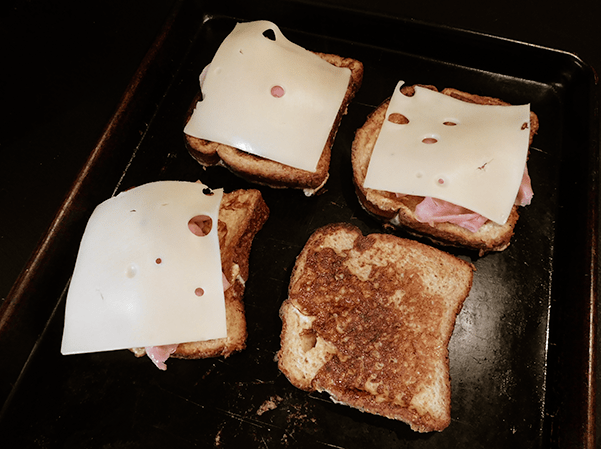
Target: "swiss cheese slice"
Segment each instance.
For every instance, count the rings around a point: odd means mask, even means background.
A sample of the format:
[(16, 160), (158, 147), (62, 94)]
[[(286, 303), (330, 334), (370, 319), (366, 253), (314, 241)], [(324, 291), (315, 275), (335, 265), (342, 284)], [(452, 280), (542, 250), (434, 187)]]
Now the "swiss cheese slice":
[[(402, 81), (397, 84), (389, 104), (385, 119), (373, 151), (364, 184), (368, 188), (419, 196), (428, 196), (444, 200), (471, 210), (499, 224), (505, 223), (513, 207), (521, 182), (528, 154), (530, 105), (507, 106), (471, 104), (425, 88), (416, 87), (414, 96), (408, 97), (400, 92)], [(402, 115), (408, 120), (394, 120)]]
[(238, 23), (232, 32), (222, 43), (204, 75), (202, 90), (203, 99), (198, 103), (184, 131), (188, 135), (225, 144), (255, 155), (310, 172), (315, 171), (349, 84), (350, 69), (336, 67), (314, 54), (287, 40), (276, 25), (267, 21)]
[[(67, 297), (64, 330), (61, 352), (65, 354), (82, 353), (171, 344), (227, 337), (221, 261), (217, 232), (218, 214), (223, 191), (217, 190), (204, 194), (205, 186), (200, 183), (164, 181), (146, 184), (120, 194), (100, 204), (90, 218), (83, 235)], [(188, 227), (189, 221), (198, 216), (210, 217), (212, 224), (210, 232), (204, 236), (195, 235)]]

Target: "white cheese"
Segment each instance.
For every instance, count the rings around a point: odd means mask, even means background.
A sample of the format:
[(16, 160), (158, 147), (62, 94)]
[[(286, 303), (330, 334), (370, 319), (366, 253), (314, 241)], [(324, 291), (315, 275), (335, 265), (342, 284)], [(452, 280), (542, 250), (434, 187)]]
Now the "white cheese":
[[(528, 153), (529, 139), (529, 105), (509, 106), (471, 104), (425, 88), (416, 87), (414, 96), (408, 97), (400, 92), (402, 80), (397, 86), (392, 96), (383, 125), (374, 148), (364, 184), (368, 188), (420, 196), (428, 196), (444, 200), (471, 210), (499, 224), (505, 224), (514, 204), (521, 182)], [(394, 123), (389, 119), (392, 114), (399, 114), (408, 119), (408, 123), (400, 124)]]
[(275, 24), (266, 20), (246, 23), (239, 23), (223, 42), (216, 53), (202, 81), (203, 100), (198, 102), (194, 112), (184, 131), (188, 135), (229, 145), (249, 153), (304, 170), (314, 172), (346, 92), (350, 77), (350, 69), (334, 67), (321, 58), (286, 39)]
[[(217, 234), (218, 213), (223, 191), (215, 189), (210, 196), (202, 192), (207, 187), (199, 183), (165, 181), (147, 184), (122, 193), (100, 204), (94, 211), (85, 229), (67, 296), (64, 331), (61, 352), (65, 354), (81, 353), (170, 344), (227, 337), (220, 252)], [(212, 225), (210, 232), (204, 236), (197, 236), (188, 228), (188, 222), (199, 215), (211, 217)]]

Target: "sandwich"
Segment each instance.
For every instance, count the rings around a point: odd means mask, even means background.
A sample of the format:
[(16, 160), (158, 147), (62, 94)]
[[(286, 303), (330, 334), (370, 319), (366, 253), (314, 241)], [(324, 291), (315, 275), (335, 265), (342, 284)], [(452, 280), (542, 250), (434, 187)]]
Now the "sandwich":
[(259, 191), (252, 189), (224, 193), (221, 189), (212, 190), (198, 182), (163, 181), (146, 184), (124, 192), (102, 203), (94, 210), (83, 235), (67, 297), (64, 330), (61, 350), (62, 354), (73, 354), (128, 349), (138, 356), (148, 355), (158, 368), (165, 370), (168, 357), (193, 359), (222, 356), (226, 357), (245, 348), (247, 334), (243, 298), (245, 283), (249, 274), (249, 258), (253, 239), (268, 218), (269, 211)]
[(336, 55), (311, 52), (289, 41), (274, 23), (266, 21), (238, 23), (222, 43), (211, 62), (200, 74), (200, 91), (190, 109), (184, 131), (185, 142), (191, 156), (203, 166), (223, 166), (235, 174), (251, 182), (276, 188), (302, 189), (308, 197), (322, 189), (328, 179), (332, 146), (341, 120), (362, 82), (363, 64), (357, 60)]
[(335, 403), (349, 406), (365, 412), (404, 422), (417, 432), (443, 431), (450, 423), (451, 392), (449, 371), (448, 346), (458, 314), (471, 289), (474, 269), (471, 264), (431, 246), (389, 234), (372, 234), (364, 236), (359, 229), (349, 224), (341, 223), (328, 225), (317, 230), (309, 239), (297, 259), (291, 276), (288, 297), (281, 306), (280, 315), (282, 321), (281, 346), (277, 356), (279, 369), (293, 385), (302, 390), (327, 393)]
[(433, 86), (406, 86), (401, 80), (390, 98), (380, 105), (357, 131), (352, 146), (353, 181), (359, 202), (366, 211), (389, 226), (399, 228), (442, 245), (466, 248), (482, 254), (506, 249), (510, 243), (519, 215), (518, 207), (531, 204), (533, 193), (526, 163), (533, 138), (539, 127), (538, 118), (527, 104), (514, 106), (495, 98), (476, 95), (449, 88), (440, 92)]

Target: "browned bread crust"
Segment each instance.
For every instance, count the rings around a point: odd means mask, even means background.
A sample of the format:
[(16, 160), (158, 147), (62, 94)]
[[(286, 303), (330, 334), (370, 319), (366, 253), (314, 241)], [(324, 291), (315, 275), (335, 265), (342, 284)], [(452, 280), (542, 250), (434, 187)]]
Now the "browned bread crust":
[[(370, 115), (363, 126), (357, 130), (352, 147), (353, 180), (359, 202), (366, 211), (390, 225), (404, 229), (416, 235), (425, 237), (441, 245), (465, 247), (478, 251), (481, 255), (493, 251), (501, 251), (509, 246), (519, 216), (517, 206), (514, 207), (506, 223), (502, 226), (488, 220), (476, 233), (450, 223), (420, 223), (415, 217), (415, 208), (423, 198), (416, 196), (398, 196), (391, 192), (366, 188), (363, 186), (372, 152), (378, 137), (390, 100), (388, 99)], [(509, 105), (501, 100), (462, 92), (455, 89), (445, 88), (442, 93), (461, 100), (479, 104), (500, 105)], [(530, 112), (530, 144), (539, 127), (538, 119), (535, 113)], [(402, 90), (405, 95), (411, 96), (414, 92), (414, 86), (403, 86)], [(435, 86), (421, 86), (435, 90)]]
[[(222, 266), (222, 270), (230, 285), (225, 294), (227, 337), (213, 340), (181, 343), (171, 357), (186, 359), (195, 359), (222, 356), (227, 357), (233, 353), (244, 349), (246, 344), (247, 332), (243, 298), (245, 284), (249, 274), (249, 257), (253, 240), (269, 216), (269, 211), (267, 206), (258, 190), (238, 190), (224, 194), (219, 210), (218, 229)], [(145, 355), (145, 348), (136, 348), (132, 351), (139, 357)]]
[[(276, 188), (285, 188), (304, 189), (306, 195), (312, 195), (322, 188), (328, 179), (331, 154), (331, 150), (341, 119), (347, 112), (348, 106), (361, 85), (363, 76), (363, 64), (357, 60), (330, 54), (316, 53), (320, 57), (333, 65), (350, 69), (351, 75), (346, 93), (332, 128), (315, 172), (311, 172), (292, 167), (248, 153), (242, 151), (230, 146), (186, 135), (185, 139), (188, 150), (192, 157), (204, 166), (222, 165), (237, 175), (251, 182)], [(187, 122), (201, 96), (199, 94), (192, 104), (188, 112)]]
[(357, 227), (342, 223), (328, 225), (316, 231), (310, 238), (297, 259), (291, 278), (288, 297), (279, 311), (282, 320), (281, 347), (278, 353), (278, 366), (294, 386), (307, 391), (325, 391), (337, 402), (374, 414), (406, 422), (418, 432), (441, 431), (449, 425), (451, 396), (448, 355), (448, 345), (456, 319), (471, 288), (474, 269), (472, 265), (433, 247), (387, 234), (372, 234), (364, 237)]

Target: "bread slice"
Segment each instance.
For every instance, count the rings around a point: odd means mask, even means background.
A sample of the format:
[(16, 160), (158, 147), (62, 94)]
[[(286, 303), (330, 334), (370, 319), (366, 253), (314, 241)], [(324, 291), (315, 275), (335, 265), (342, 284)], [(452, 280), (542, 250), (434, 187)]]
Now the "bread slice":
[[(475, 233), (451, 223), (420, 223), (415, 216), (415, 207), (422, 201), (423, 197), (413, 196), (398, 196), (392, 192), (365, 188), (364, 183), (370, 159), (390, 102), (389, 98), (369, 116), (366, 122), (356, 133), (352, 148), (353, 179), (357, 196), (361, 205), (367, 212), (391, 226), (404, 229), (415, 235), (422, 236), (442, 245), (463, 247), (478, 251), (480, 255), (493, 251), (501, 251), (507, 248), (513, 235), (515, 226), (519, 218), (518, 207), (514, 206), (508, 219), (503, 226), (489, 220)], [(509, 104), (499, 99), (471, 94), (447, 87), (441, 93), (465, 101), (479, 104), (496, 105), (507, 105)], [(535, 113), (530, 112), (530, 144), (539, 127), (538, 119)], [(415, 91), (413, 86), (403, 86), (402, 91), (405, 95), (412, 96)], [(433, 86), (421, 86), (434, 90), (438, 90)]]
[[(224, 193), (220, 206), (218, 222), (218, 233), (223, 273), (231, 286), (224, 291), (225, 297), (227, 337), (213, 340), (181, 343), (171, 357), (186, 359), (196, 359), (221, 356), (226, 357), (245, 348), (247, 335), (246, 323), (243, 299), (245, 284), (249, 274), (249, 257), (253, 240), (269, 216), (269, 210), (259, 191), (254, 189), (247, 190), (236, 190), (230, 193)], [(143, 356), (147, 353), (144, 348), (133, 348), (134, 354), (139, 357)]]
[[(348, 106), (361, 85), (363, 76), (363, 64), (357, 60), (332, 54), (316, 53), (321, 58), (338, 67), (350, 68), (351, 74), (347, 90), (328, 138), (324, 145), (324, 149), (315, 172), (311, 172), (293, 167), (242, 151), (227, 145), (190, 136), (185, 134), (186, 145), (191, 156), (203, 166), (210, 166), (219, 165), (225, 167), (235, 174), (251, 182), (276, 188), (285, 188), (302, 189), (307, 196), (313, 195), (323, 187), (328, 179), (332, 147), (342, 118), (347, 112)], [(187, 122), (191, 116), (196, 104), (200, 99), (200, 93), (192, 103), (188, 113)]]
[(448, 352), (448, 345), (456, 319), (471, 288), (474, 269), (472, 265), (447, 253), (421, 243), (387, 234), (363, 235), (359, 229), (349, 224), (331, 224), (317, 230), (310, 238), (298, 257), (292, 273), (288, 297), (281, 306), (280, 315), (282, 322), (281, 347), (277, 355), (279, 368), (294, 386), (307, 391), (327, 392), (334, 401), (370, 413), (405, 422), (418, 432), (441, 431), (449, 425), (451, 397)]

